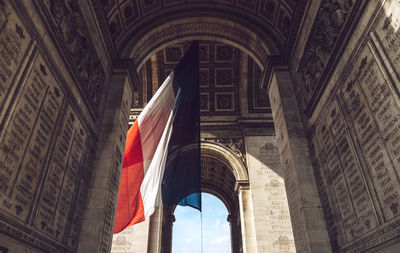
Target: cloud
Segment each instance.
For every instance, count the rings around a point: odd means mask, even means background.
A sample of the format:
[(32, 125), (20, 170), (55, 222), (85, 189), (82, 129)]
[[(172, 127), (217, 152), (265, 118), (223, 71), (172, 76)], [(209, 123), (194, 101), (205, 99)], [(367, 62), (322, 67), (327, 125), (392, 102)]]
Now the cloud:
[(209, 245), (221, 244), (225, 244), (227, 243), (229, 238), (228, 237), (227, 235), (223, 235), (225, 236), (221, 236), (216, 238), (208, 244), (211, 244)]
[[(178, 206), (175, 212), (176, 221), (173, 226), (173, 252), (178, 253), (200, 253), (201, 249), (201, 237), (203, 240), (203, 252), (212, 253), (227, 253), (231, 252), (230, 233), (230, 228), (229, 224), (226, 220), (228, 213), (226, 208), (220, 200), (214, 196), (207, 194), (202, 194), (203, 208), (201, 215), (198, 211), (192, 208), (185, 208)], [(201, 235), (201, 227), (203, 230), (203, 237)]]
[(214, 226), (215, 230), (218, 230), (220, 226), (221, 222), (221, 220), (220, 219), (216, 219), (216, 222)]

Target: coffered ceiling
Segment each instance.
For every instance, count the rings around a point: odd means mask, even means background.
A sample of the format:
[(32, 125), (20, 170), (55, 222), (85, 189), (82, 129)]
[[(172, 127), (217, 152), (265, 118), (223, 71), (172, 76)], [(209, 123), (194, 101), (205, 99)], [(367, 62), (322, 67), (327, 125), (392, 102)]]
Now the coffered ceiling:
[[(200, 108), (202, 116), (209, 116), (216, 117), (221, 116), (237, 118), (241, 116), (260, 113), (269, 115), (270, 111), (268, 96), (265, 88), (260, 87), (262, 72), (260, 68), (253, 60), (238, 49), (229, 45), (223, 43), (212, 41), (200, 41), (199, 45), (200, 55)], [(169, 46), (159, 51), (148, 60), (142, 67), (139, 72), (139, 84), (140, 89), (134, 100), (134, 107), (141, 108), (145, 105), (177, 64), (190, 44), (189, 41)]]
[(283, 48), (289, 37), (290, 30), (295, 19), (294, 17), (296, 9), (300, 6), (293, 0), (138, 0), (99, 0), (112, 38), (117, 48), (121, 47), (125, 40), (131, 40), (142, 36), (151, 29), (158, 25), (182, 18), (195, 17), (219, 17), (245, 26), (255, 31), (257, 35), (264, 38), (268, 37), (274, 41), (279, 48)]

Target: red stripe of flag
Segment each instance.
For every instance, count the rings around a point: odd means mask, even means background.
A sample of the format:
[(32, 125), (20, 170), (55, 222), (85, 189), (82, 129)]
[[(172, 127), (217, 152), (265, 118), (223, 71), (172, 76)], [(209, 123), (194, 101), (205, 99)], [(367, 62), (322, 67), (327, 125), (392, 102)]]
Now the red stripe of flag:
[(136, 120), (134, 124), (129, 130), (127, 136), (123, 165), (122, 169), (116, 215), (114, 229), (114, 233), (119, 233), (127, 227), (145, 220), (142, 198), (140, 192), (140, 187), (144, 178), (143, 162), (143, 158), (140, 135), (138, 123)]

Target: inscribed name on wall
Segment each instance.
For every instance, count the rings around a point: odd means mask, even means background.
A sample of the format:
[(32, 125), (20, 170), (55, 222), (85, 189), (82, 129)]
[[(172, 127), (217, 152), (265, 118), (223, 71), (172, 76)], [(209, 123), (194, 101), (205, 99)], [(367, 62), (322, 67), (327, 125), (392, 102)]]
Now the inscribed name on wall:
[(47, 235), (52, 237), (56, 240), (62, 242), (66, 231), (67, 224), (69, 217), (69, 212), (74, 200), (79, 175), (79, 171), (82, 158), (83, 149), (85, 144), (87, 135), (82, 124), (74, 111), (69, 107), (66, 112), (63, 121), (61, 130), (58, 135), (58, 139), (52, 156), (43, 190), (40, 199), (34, 223), (34, 227), (39, 231)]
[[(376, 28), (374, 32), (379, 44), (383, 49), (385, 55), (386, 55), (391, 67), (393, 68), (398, 78), (400, 77), (400, 2), (391, 0), (393, 1), (388, 1), (387, 5), (384, 6), (380, 14), (379, 20), (376, 24)], [(397, 87), (400, 88), (400, 86), (397, 82)]]
[[(323, 199), (323, 205), (331, 210), (335, 231), (330, 230), (330, 235), (337, 237), (338, 247), (350, 252), (361, 252), (371, 248), (391, 239), (397, 232), (392, 228), (388, 228), (384, 235), (379, 235), (379, 230), (394, 222), (400, 221), (400, 100), (399, 91), (400, 85), (398, 77), (400, 73), (399, 63), (400, 55), (400, 3), (396, 1), (389, 1), (381, 11), (378, 18), (371, 28), (372, 32), (367, 36), (356, 54), (350, 70), (330, 102), (319, 115), (323, 115), (316, 124), (316, 135), (314, 139), (316, 153), (314, 159), (319, 160), (319, 166), (313, 166), (317, 170), (316, 175), (322, 175), (323, 180), (318, 180), (320, 190), (324, 191), (328, 197)], [(344, 245), (348, 242), (362, 239), (363, 243), (357, 246)]]
[(0, 2), (0, 112), (6, 108), (5, 101), (11, 89), (14, 85), (13, 79), (17, 73), (31, 42), (32, 41), (29, 34), (21, 22), (8, 0), (5, 0)]
[[(88, 137), (88, 133), (76, 110), (70, 106), (63, 88), (56, 80), (46, 61), (36, 49), (31, 59), (31, 64), (25, 66), (25, 74), (19, 83), (20, 87), (14, 95), (15, 98), (9, 106), (10, 110), (3, 120), (3, 127), (0, 131), (0, 210), (3, 215), (20, 224), (19, 233), (30, 233), (24, 237), (26, 242), (42, 249), (48, 249), (49, 242), (57, 242), (59, 249), (67, 249), (71, 252), (76, 250), (88, 185), (87, 168), (83, 169), (84, 159), (92, 149), (85, 150)], [(0, 233), (15, 228), (4, 219), (5, 225), (0, 227)], [(30, 235), (34, 230), (36, 235)]]
[(87, 146), (89, 138), (92, 142), (78, 109), (74, 107), (64, 85), (54, 73), (54, 68), (39, 46), (33, 48), (33, 42), (26, 28), (11, 1), (3, 0), (0, 4), (0, 215), (0, 234), (9, 237), (18, 238), (18, 242), (41, 252), (76, 252), (86, 199), (93, 149)]
[(269, 249), (274, 252), (296, 252), (293, 234), (285, 186), (283, 176), (282, 178), (283, 170), (281, 167), (278, 148), (274, 144), (270, 143), (267, 143), (259, 149), (259, 154), (258, 159), (267, 166), (261, 166), (258, 170), (264, 173), (256, 176), (264, 178), (264, 193), (266, 196), (264, 202), (264, 210), (267, 215), (268, 225), (267, 236), (269, 241), (273, 244), (269, 245)]
[(62, 90), (55, 81), (44, 60), (40, 55), (37, 55), (22, 86), (22, 88), (17, 98), (9, 118), (1, 132), (0, 145), (0, 208), (6, 212), (14, 216), (20, 223), (25, 223), (29, 217), (37, 194), (38, 186), (44, 172), (46, 158), (49, 152), (51, 138), (54, 132), (64, 97)]

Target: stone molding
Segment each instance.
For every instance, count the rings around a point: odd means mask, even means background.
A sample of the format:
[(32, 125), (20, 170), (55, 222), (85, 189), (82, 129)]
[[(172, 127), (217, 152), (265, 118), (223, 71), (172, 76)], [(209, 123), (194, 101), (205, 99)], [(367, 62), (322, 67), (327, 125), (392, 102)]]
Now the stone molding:
[(211, 155), (225, 162), (231, 168), (234, 175), (236, 179), (236, 181), (245, 180), (249, 180), (248, 175), (247, 169), (245, 165), (241, 159), (232, 151), (226, 147), (222, 144), (219, 143), (203, 142), (201, 144), (201, 150), (202, 154), (209, 155)]
[(259, 41), (257, 35), (252, 32), (248, 29), (238, 24), (220, 19), (216, 18), (209, 18), (205, 19), (197, 18), (187, 18), (176, 22), (172, 22), (167, 25), (160, 26), (154, 29), (143, 37), (134, 45), (126, 47), (121, 55), (126, 55), (134, 59), (136, 66), (140, 67), (147, 59), (151, 54), (161, 48), (173, 43), (177, 43), (181, 40), (199, 39), (207, 37), (235, 46), (250, 54), (260, 67), (263, 64), (273, 48), (267, 46)]
[(206, 138), (203, 140), (219, 143), (225, 146), (226, 147), (238, 157), (243, 163), (244, 164), (246, 164), (246, 155), (245, 144), (243, 138)]

